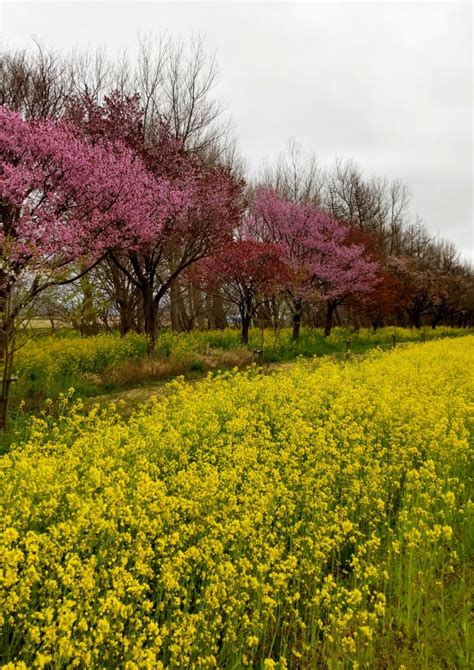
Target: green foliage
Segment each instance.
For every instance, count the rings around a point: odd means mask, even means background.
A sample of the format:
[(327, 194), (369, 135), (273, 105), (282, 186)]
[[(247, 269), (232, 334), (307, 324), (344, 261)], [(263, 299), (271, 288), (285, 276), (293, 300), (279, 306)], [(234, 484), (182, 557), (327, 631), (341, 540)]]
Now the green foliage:
[(15, 371), (19, 378), (18, 385), (13, 387), (13, 399), (33, 400), (38, 405), (48, 397), (56, 397), (70, 387), (74, 387), (79, 395), (86, 396), (100, 392), (101, 381), (98, 375), (109, 366), (117, 366), (128, 360), (137, 360), (146, 356), (147, 344), (145, 337), (134, 334), (121, 338), (115, 335), (101, 335), (90, 337), (82, 337), (74, 332), (62, 331), (59, 336), (42, 337), (28, 341), (17, 353), (15, 361)]

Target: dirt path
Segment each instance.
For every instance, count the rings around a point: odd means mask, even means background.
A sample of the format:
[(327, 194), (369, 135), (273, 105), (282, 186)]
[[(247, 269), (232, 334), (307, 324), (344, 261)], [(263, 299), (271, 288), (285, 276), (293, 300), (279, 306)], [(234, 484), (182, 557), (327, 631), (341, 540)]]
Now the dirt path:
[[(85, 407), (91, 407), (98, 404), (102, 406), (112, 403), (120, 403), (119, 412), (125, 416), (130, 416), (136, 408), (145, 403), (153, 397), (162, 397), (172, 392), (168, 385), (177, 377), (173, 377), (157, 381), (144, 383), (138, 386), (90, 397), (83, 400)], [(290, 369), (297, 363), (298, 359), (288, 361), (264, 364), (261, 368), (264, 374), (276, 371), (281, 371)], [(199, 373), (193, 373), (182, 375), (186, 384), (193, 386), (207, 377), (207, 372)], [(337, 354), (328, 353), (314, 358), (304, 358), (304, 360), (321, 362), (330, 358), (341, 361), (346, 356), (342, 353)], [(365, 353), (351, 353), (351, 358), (365, 357)], [(241, 368), (242, 372), (251, 366)], [(387, 344), (386, 349), (390, 350), (391, 346)], [(398, 347), (408, 344), (403, 342)]]
[[(145, 403), (153, 397), (162, 397), (172, 392), (168, 385), (176, 378), (171, 378), (156, 382), (150, 382), (138, 386), (82, 399), (85, 407), (91, 407), (97, 405), (104, 406), (113, 403), (121, 403), (120, 413), (126, 416), (130, 414), (139, 406)], [(286, 362), (271, 363), (261, 367), (264, 373), (289, 369), (295, 365), (296, 361), (288, 361)], [(184, 375), (184, 382), (189, 385), (194, 386), (205, 378), (207, 373), (192, 377)]]

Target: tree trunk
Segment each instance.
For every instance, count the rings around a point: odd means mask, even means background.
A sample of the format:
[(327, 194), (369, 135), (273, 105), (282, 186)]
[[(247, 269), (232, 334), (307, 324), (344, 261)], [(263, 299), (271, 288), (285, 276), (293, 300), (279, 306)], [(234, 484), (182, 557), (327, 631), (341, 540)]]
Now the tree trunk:
[(0, 361), (4, 360), (7, 354), (8, 346), (8, 313), (9, 297), (6, 289), (0, 288)]
[(117, 299), (117, 303), (119, 308), (119, 328), (120, 336), (123, 337), (130, 331), (132, 326), (133, 316), (131, 312), (129, 302), (125, 299), (126, 300)]
[(221, 330), (225, 329), (228, 325), (222, 299), (220, 295), (216, 293), (205, 293), (205, 309), (208, 329), (216, 329)]
[(327, 304), (326, 321), (325, 323), (324, 336), (327, 337), (330, 335), (332, 329), (333, 323), (333, 317), (336, 306), (335, 304), (329, 301)]
[(418, 311), (414, 311), (412, 314), (412, 324), (416, 329), (420, 329), (421, 325), (421, 321), (420, 314)]
[(205, 330), (205, 325), (204, 302), (203, 293), (195, 285), (191, 284), (189, 289), (190, 291), (190, 300), (192, 307), (191, 312), (191, 316), (189, 320), (190, 327), (188, 326), (190, 330), (195, 321), (198, 330)]
[[(180, 329), (179, 301), (179, 289), (176, 282), (172, 281), (170, 288), (170, 311), (171, 327), (173, 331), (178, 332)], [(146, 331), (146, 325), (145, 328)]]
[[(181, 287), (178, 297), (178, 332), (188, 332), (192, 329), (193, 321), (193, 310), (190, 292), (191, 292), (191, 288), (189, 286), (185, 288)], [(189, 317), (186, 307), (186, 303), (189, 303), (190, 313)]]
[(145, 334), (148, 338), (148, 351), (151, 355), (154, 351), (157, 334), (157, 313), (153, 298), (153, 292), (152, 287), (148, 286), (143, 288), (143, 300), (144, 322), (144, 330)]
[(301, 312), (298, 312), (293, 314), (293, 321), (292, 338), (293, 342), (298, 342), (300, 337), (301, 317)]
[(248, 345), (249, 341), (249, 333), (251, 321), (251, 317), (247, 312), (242, 316), (241, 339), (242, 344)]
[(302, 313), (302, 302), (298, 300), (295, 304), (295, 308), (293, 314), (293, 325), (292, 338), (293, 342), (299, 342)]
[[(0, 290), (0, 375), (2, 375), (2, 379), (0, 379), (0, 430), (5, 430), (7, 426), (7, 420), (11, 375), (13, 361), (15, 330), (15, 323), (10, 312), (10, 293), (9, 289), (1, 287)], [(0, 272), (0, 281), (3, 279)]]
[(83, 294), (80, 317), (80, 331), (82, 335), (97, 335), (99, 331), (99, 324), (97, 318), (97, 312), (94, 303), (94, 294), (92, 285), (87, 275), (85, 275), (80, 279), (80, 284)]
[(212, 295), (212, 308), (213, 328), (220, 329), (224, 329), (228, 326), (225, 312), (222, 299), (220, 295)]

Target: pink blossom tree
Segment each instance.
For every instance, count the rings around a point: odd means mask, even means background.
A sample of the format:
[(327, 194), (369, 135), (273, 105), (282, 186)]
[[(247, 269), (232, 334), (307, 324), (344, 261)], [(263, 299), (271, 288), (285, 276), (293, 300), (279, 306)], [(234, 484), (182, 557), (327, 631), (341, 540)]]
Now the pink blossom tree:
[[(135, 153), (123, 143), (111, 143), (105, 140), (98, 143), (85, 142), (70, 123), (56, 120), (25, 121), (16, 113), (2, 106), (0, 112), (0, 358), (10, 364), (16, 318), (25, 305), (52, 284), (70, 282), (72, 270), (76, 277), (87, 272), (112, 247), (125, 244), (131, 248), (155, 235), (157, 226), (164, 226), (171, 212), (182, 205), (182, 194), (171, 186), (167, 180), (154, 177)], [(21, 298), (12, 303), (11, 297), (22, 281), (26, 286)], [(152, 219), (155, 225), (153, 231), (148, 224)]]
[(252, 206), (254, 217), (254, 225), (263, 239), (283, 245), (288, 263), (292, 269), (292, 281), (287, 285), (287, 290), (293, 312), (293, 339), (298, 340), (304, 300), (310, 300), (317, 296), (326, 302), (325, 336), (331, 333), (334, 311), (351, 296), (369, 293), (377, 283), (377, 264), (366, 257), (364, 245), (350, 243), (350, 228), (338, 221), (322, 210), (309, 203), (300, 203), (282, 199), (271, 189), (262, 189), (256, 193)]
[[(0, 107), (0, 200), (2, 228), (0, 232), (3, 278), (1, 285), (5, 287), (25, 270), (35, 275), (30, 292), (31, 296), (41, 290), (45, 276), (54, 272), (56, 276), (78, 259), (93, 263), (109, 248), (125, 244), (131, 248), (155, 235), (157, 226), (163, 226), (169, 215), (182, 205), (183, 195), (165, 179), (156, 179), (137, 156), (126, 146), (104, 142), (93, 144), (79, 138), (74, 128), (64, 121), (46, 120), (29, 123), (5, 107)], [(148, 223), (153, 219), (153, 230)]]
[(87, 98), (75, 101), (69, 115), (81, 132), (95, 142), (100, 142), (102, 138), (125, 144), (143, 160), (149, 171), (158, 181), (165, 180), (171, 195), (166, 215), (148, 219), (149, 230), (143, 235), (143, 223), (136, 228), (137, 238), (131, 246), (110, 247), (110, 258), (141, 293), (144, 313), (145, 331), (149, 337), (152, 349), (156, 337), (159, 305), (180, 275), (198, 261), (206, 257), (230, 239), (240, 217), (242, 184), (234, 180), (226, 169), (205, 164), (198, 156), (186, 154), (180, 141), (171, 135), (165, 126), (158, 124), (146, 132), (138, 96), (124, 98), (114, 93), (100, 106)]

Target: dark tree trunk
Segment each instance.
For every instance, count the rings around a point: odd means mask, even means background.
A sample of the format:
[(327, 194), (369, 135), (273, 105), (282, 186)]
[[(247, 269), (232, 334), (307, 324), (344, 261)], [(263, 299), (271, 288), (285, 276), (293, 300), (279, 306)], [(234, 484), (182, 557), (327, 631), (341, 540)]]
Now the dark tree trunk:
[(403, 328), (407, 327), (406, 326), (406, 321), (405, 314), (400, 311), (396, 314), (395, 325), (395, 326), (399, 326)]
[(157, 312), (154, 300), (152, 287), (146, 285), (143, 289), (143, 300), (144, 322), (144, 331), (149, 341), (148, 346), (148, 350), (150, 354), (154, 352), (157, 334)]
[(293, 324), (292, 339), (295, 343), (299, 341), (302, 315), (302, 301), (297, 301), (294, 306), (293, 319)]
[(228, 326), (221, 295), (213, 295), (211, 298), (212, 327), (216, 329), (224, 329)]
[(247, 313), (242, 316), (241, 339), (242, 344), (248, 345), (249, 341), (249, 333), (251, 322), (251, 316)]
[(327, 337), (330, 335), (332, 329), (333, 323), (333, 318), (334, 312), (336, 308), (336, 304), (328, 300), (327, 305), (326, 319), (325, 323), (324, 336)]
[[(0, 361), (4, 359), (6, 356), (8, 348), (8, 335), (9, 331), (8, 324), (8, 308), (9, 298), (8, 291), (0, 286)], [(0, 282), (3, 279), (0, 271)]]
[(83, 298), (81, 307), (80, 324), (80, 331), (82, 335), (97, 335), (99, 331), (99, 324), (97, 318), (97, 313), (94, 304), (94, 295), (92, 285), (87, 275), (84, 275), (80, 281), (80, 285), (83, 292)]
[(119, 332), (122, 337), (132, 330), (139, 332), (143, 332), (141, 301), (142, 291), (129, 281), (127, 276), (123, 270), (119, 267), (113, 257), (106, 263), (106, 267), (110, 273), (111, 280), (113, 287), (113, 296), (115, 304), (118, 310), (119, 320), (118, 324)]
[(421, 317), (419, 312), (418, 311), (414, 311), (413, 313), (412, 311), (412, 324), (416, 329), (420, 329), (421, 327)]
[(11, 375), (13, 360), (14, 346), (15, 324), (10, 312), (10, 290), (1, 285), (4, 279), (3, 273), (0, 272), (0, 373), (0, 429), (5, 430), (7, 426), (8, 403), (9, 401)]
[(131, 330), (133, 319), (133, 315), (131, 312), (129, 302), (125, 299), (126, 300), (117, 299), (117, 304), (119, 308), (119, 328), (120, 336), (123, 337)]
[(172, 330), (176, 332), (180, 332), (183, 330), (182, 325), (182, 313), (183, 305), (182, 307), (183, 298), (181, 290), (176, 281), (172, 281), (170, 288), (170, 310), (171, 326)]
[(300, 337), (301, 319), (301, 312), (298, 312), (293, 314), (293, 322), (292, 339), (294, 342), (298, 342)]
[(442, 322), (446, 323), (447, 318), (448, 314), (448, 310), (446, 302), (442, 302), (432, 313), (432, 317), (431, 322), (432, 329), (434, 329)]

